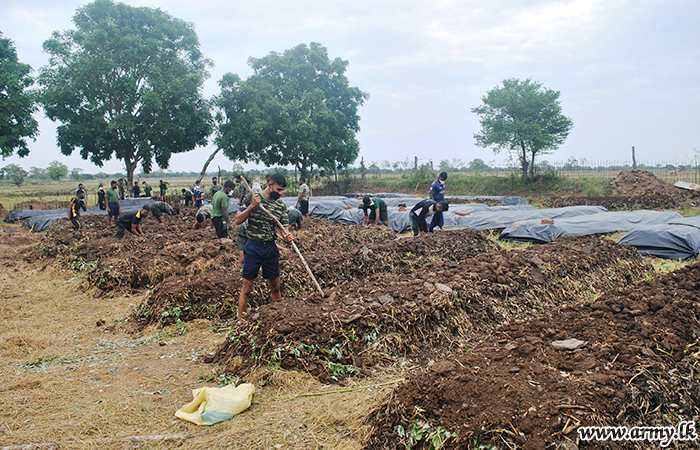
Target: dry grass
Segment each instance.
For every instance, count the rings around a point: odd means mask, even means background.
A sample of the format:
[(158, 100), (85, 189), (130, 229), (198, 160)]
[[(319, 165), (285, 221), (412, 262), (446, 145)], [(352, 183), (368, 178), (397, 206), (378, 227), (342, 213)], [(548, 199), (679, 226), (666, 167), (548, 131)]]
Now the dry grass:
[(192, 399), (191, 390), (204, 385), (217, 386), (220, 368), (199, 363), (199, 356), (214, 349), (224, 338), (223, 334), (212, 331), (209, 321), (199, 320), (188, 323), (185, 334), (173, 326), (163, 329), (149, 328), (138, 334), (129, 334), (126, 319), (134, 306), (144, 300), (141, 295), (97, 299), (82, 281), (71, 281), (73, 274), (51, 266), (43, 268), (22, 262), (22, 255), (39, 237), (22, 230), (9, 236), (0, 232), (0, 277), (3, 281), (3, 301), (0, 305), (0, 392), (0, 446), (55, 443), (62, 449), (119, 449), (136, 447), (129, 437), (144, 436), (141, 444), (153, 449), (270, 448), (359, 448), (368, 431), (363, 423), (367, 411), (380, 402), (394, 384), (323, 395), (297, 397), (301, 394), (374, 385), (400, 378), (401, 368), (392, 369), (376, 377), (350, 381), (346, 386), (325, 386), (308, 374), (264, 369), (252, 373), (246, 380), (254, 383), (257, 390), (251, 408), (232, 420), (210, 427), (199, 427), (175, 418), (174, 412)]

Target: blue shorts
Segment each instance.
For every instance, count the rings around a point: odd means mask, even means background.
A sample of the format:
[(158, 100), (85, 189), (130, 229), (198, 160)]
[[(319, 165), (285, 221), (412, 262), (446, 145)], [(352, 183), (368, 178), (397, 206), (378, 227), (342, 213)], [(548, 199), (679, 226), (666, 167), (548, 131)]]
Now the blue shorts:
[(108, 216), (118, 217), (120, 213), (120, 208), (119, 203), (114, 203), (110, 202), (108, 205)]
[(270, 242), (264, 242), (256, 241), (249, 238), (244, 251), (244, 262), (242, 272), (242, 278), (249, 280), (253, 280), (258, 277), (259, 268), (262, 267), (264, 279), (274, 279), (280, 277), (279, 262), (279, 251), (274, 241)]

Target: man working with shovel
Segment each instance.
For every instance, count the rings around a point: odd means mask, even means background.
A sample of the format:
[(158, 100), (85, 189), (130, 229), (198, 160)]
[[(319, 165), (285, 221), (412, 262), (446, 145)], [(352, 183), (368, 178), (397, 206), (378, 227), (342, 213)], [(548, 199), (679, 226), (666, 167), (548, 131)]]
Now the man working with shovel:
[(283, 227), (280, 231), (284, 240), (288, 242), (293, 242), (293, 235), (284, 229), (288, 223), (287, 207), (280, 198), (287, 185), (285, 177), (281, 174), (276, 173), (271, 176), (267, 185), (261, 193), (253, 195), (247, 194), (235, 219), (235, 224), (240, 225), (247, 220), (247, 236), (248, 240), (244, 252), (244, 262), (242, 272), (243, 283), (239, 298), (239, 321), (246, 318), (248, 307), (248, 299), (254, 283), (261, 266), (263, 270), (263, 278), (267, 279), (270, 288), (272, 303), (281, 300), (281, 294), (279, 280), (279, 251), (276, 244), (277, 234), (277, 225), (273, 218), (268, 215), (258, 206), (262, 206), (268, 211), (280, 222)]

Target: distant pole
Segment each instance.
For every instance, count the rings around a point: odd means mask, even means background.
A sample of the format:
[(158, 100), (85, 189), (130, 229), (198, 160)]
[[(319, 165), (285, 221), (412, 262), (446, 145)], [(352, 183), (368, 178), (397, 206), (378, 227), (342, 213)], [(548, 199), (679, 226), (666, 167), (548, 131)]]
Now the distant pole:
[(363, 157), (362, 156), (361, 163), (361, 180), (364, 181), (365, 181), (365, 178), (366, 170)]
[(417, 156), (414, 156), (414, 174), (417, 174), (418, 166), (418, 160)]
[(635, 152), (635, 148), (636, 147), (632, 146), (632, 155), (633, 169), (635, 169), (637, 168), (636, 161)]

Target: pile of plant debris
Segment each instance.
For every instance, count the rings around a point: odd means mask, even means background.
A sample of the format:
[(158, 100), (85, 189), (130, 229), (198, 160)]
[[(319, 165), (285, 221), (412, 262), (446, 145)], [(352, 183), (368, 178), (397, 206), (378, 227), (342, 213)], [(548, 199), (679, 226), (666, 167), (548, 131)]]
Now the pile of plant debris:
[[(323, 379), (371, 372), (374, 366), (392, 364), (400, 358), (411, 357), (425, 360), (472, 345), (497, 326), (519, 320), (541, 316), (566, 304), (588, 302), (614, 286), (631, 284), (653, 273), (653, 269), (634, 249), (601, 237), (567, 237), (548, 244), (519, 250), (483, 252), (457, 260), (444, 260), (416, 267), (406, 264), (399, 270), (370, 274), (361, 278), (347, 279), (331, 289), (326, 299), (310, 290), (308, 295), (287, 299), (275, 304), (262, 305), (252, 312), (249, 321), (231, 330), (227, 340), (210, 360), (227, 366), (230, 372), (241, 374), (258, 365), (274, 364), (287, 369), (305, 370)], [(481, 232), (463, 230), (443, 234), (450, 237), (443, 244), (472, 241), (475, 248), (486, 239)], [(421, 244), (440, 249), (432, 235), (403, 239), (416, 249)], [(375, 255), (392, 260), (402, 256)]]
[[(660, 442), (583, 442), (576, 431), (581, 426), (677, 426), (679, 421), (700, 419), (700, 377), (696, 374), (700, 355), (700, 264), (696, 263), (674, 272), (608, 293), (591, 303), (573, 304), (525, 322), (507, 324), (472, 349), (447, 355), (433, 364), (417, 370), (367, 417), (373, 428), (366, 449), (429, 448), (430, 443), (444, 443), (444, 449), (463, 448), (477, 444), (516, 449), (571, 448), (588, 445), (598, 448), (647, 448)], [(672, 444), (673, 448), (697, 448), (697, 441), (682, 441)]]

